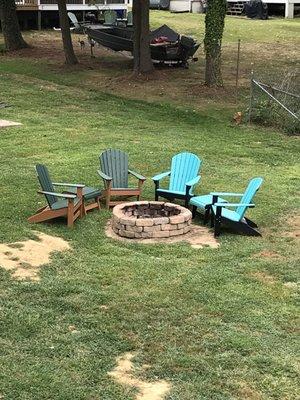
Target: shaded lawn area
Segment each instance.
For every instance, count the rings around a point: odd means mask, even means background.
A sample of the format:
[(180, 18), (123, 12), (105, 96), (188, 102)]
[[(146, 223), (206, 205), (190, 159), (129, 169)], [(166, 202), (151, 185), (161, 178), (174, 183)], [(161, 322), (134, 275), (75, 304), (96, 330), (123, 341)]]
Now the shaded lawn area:
[[(171, 382), (172, 390), (168, 400), (211, 399), (297, 399), (297, 361), (296, 294), (294, 284), (300, 278), (296, 269), (299, 261), (295, 239), (289, 236), (295, 227), (288, 224), (287, 219), (295, 223), (297, 199), (299, 139), (267, 130), (230, 124), (227, 112), (201, 111), (170, 105), (131, 100), (84, 88), (62, 85), (66, 76), (55, 76), (55, 82), (1, 72), (1, 99), (13, 104), (14, 108), (1, 110), (1, 118), (23, 122), (23, 127), (0, 130), (1, 241), (6, 243), (33, 237), (32, 229), (63, 237), (71, 243), (72, 251), (56, 254), (49, 265), (41, 269), (41, 282), (16, 282), (0, 267), (0, 394), (5, 399), (73, 399), (134, 399), (134, 390), (116, 384), (107, 374), (115, 365), (115, 358), (127, 351), (137, 351), (136, 365), (149, 364), (151, 368), (135, 372), (147, 380), (165, 379)], [(202, 180), (197, 192), (205, 193), (211, 190), (241, 191), (252, 176), (263, 176), (265, 181), (256, 199), (257, 207), (248, 214), (258, 223), (263, 235), (262, 239), (223, 234), (220, 248), (196, 250), (186, 244), (164, 245), (142, 245), (117, 242), (105, 237), (104, 228), (111, 214), (105, 211), (91, 213), (70, 231), (61, 222), (31, 226), (26, 221), (43, 200), (35, 193), (38, 188), (33, 167), (39, 161), (47, 164), (55, 180), (100, 185), (97, 176), (98, 154), (108, 147), (120, 148), (130, 154), (131, 167), (149, 177), (168, 168), (170, 158), (174, 153), (185, 150), (193, 151), (203, 159)], [(144, 198), (153, 199), (153, 186), (149, 178), (145, 187)], [(69, 326), (75, 326), (78, 333), (72, 335)]]
[[(94, 47), (95, 59), (90, 60), (90, 51), (86, 37), (72, 34), (74, 46), (81, 64), (74, 69), (68, 70), (62, 66), (64, 60), (60, 33), (51, 30), (39, 32), (24, 32), (25, 39), (35, 48), (25, 50), (17, 54), (1, 56), (0, 71), (19, 74), (22, 80), (24, 75), (74, 86), (80, 85), (92, 90), (99, 90), (133, 99), (144, 99), (147, 91), (147, 101), (155, 101), (160, 103), (186, 105), (195, 109), (210, 108), (229, 108), (243, 112), (248, 106), (249, 85), (251, 70), (255, 71), (256, 77), (266, 83), (272, 83), (280, 86), (290, 72), (294, 72), (299, 64), (300, 30), (300, 20), (272, 19), (265, 21), (231, 17), (226, 18), (222, 52), (225, 89), (220, 91), (208, 90), (203, 84), (204, 80), (205, 58), (203, 46), (204, 32), (204, 14), (177, 14), (161, 11), (151, 11), (151, 27), (155, 28), (165, 23), (182, 34), (194, 36), (201, 44), (196, 56), (200, 59), (195, 63), (191, 63), (189, 70), (178, 68), (156, 70), (155, 79), (133, 82), (128, 78), (132, 71), (132, 59), (126, 55), (113, 52), (98, 46)], [(235, 103), (235, 91), (237, 44), (239, 37), (241, 41), (240, 68), (240, 87), (239, 104)], [(81, 52), (78, 39), (85, 40), (86, 48)], [(3, 40), (0, 35), (0, 52)]]

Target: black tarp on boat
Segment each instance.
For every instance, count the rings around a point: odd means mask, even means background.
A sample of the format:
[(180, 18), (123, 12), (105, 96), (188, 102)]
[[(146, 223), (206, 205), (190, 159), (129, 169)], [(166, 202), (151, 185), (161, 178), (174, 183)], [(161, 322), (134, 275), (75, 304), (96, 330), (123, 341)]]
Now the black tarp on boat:
[[(152, 60), (157, 63), (175, 64), (187, 66), (188, 60), (192, 58), (199, 47), (199, 45), (192, 37), (180, 36), (180, 34), (170, 28), (166, 24), (153, 31), (151, 31), (149, 36), (150, 42), (150, 47)], [(87, 28), (86, 32), (89, 38), (92, 39), (98, 43), (115, 51), (133, 51), (133, 27), (107, 27), (104, 29), (95, 29)]]
[(253, 19), (260, 19), (264, 20), (268, 19), (268, 6), (260, 0), (255, 0), (247, 2), (244, 6), (244, 11), (247, 17)]

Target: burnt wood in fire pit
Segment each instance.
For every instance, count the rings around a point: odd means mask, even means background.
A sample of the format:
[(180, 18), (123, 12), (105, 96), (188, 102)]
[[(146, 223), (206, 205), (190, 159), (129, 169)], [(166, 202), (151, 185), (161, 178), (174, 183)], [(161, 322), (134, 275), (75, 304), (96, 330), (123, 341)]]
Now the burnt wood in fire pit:
[(183, 235), (189, 232), (192, 217), (192, 213), (188, 209), (176, 204), (153, 201), (142, 201), (136, 202), (125, 203), (115, 206), (113, 210), (112, 227), (115, 233), (123, 237), (130, 238), (165, 238), (173, 236)]

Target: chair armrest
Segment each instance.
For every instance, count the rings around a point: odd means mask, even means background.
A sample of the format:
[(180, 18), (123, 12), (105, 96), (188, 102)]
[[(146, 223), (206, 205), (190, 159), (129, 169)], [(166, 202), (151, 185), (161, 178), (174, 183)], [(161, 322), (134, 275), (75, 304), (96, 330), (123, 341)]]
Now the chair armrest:
[(255, 207), (255, 204), (249, 203), (217, 203), (213, 204), (213, 206), (220, 207), (231, 207), (246, 206), (250, 208)]
[(63, 186), (70, 187), (83, 188), (86, 186), (83, 184), (77, 184), (61, 183), (51, 183), (55, 186)]
[(128, 173), (132, 175), (138, 179), (141, 180), (145, 181), (146, 179), (145, 177), (137, 173), (132, 170), (128, 169)]
[(59, 197), (69, 199), (75, 199), (76, 197), (76, 195), (74, 194), (65, 194), (52, 192), (44, 191), (38, 191), (39, 194), (50, 195), (57, 197)]
[(187, 186), (191, 187), (198, 183), (201, 178), (200, 176), (196, 176), (196, 177), (187, 182), (186, 185)]
[(166, 171), (168, 172), (164, 172), (153, 177), (152, 178), (153, 181), (159, 181), (164, 178), (170, 175), (171, 171)]
[(100, 177), (107, 181), (111, 181), (112, 179), (113, 178), (109, 176), (104, 173), (100, 170), (97, 171)]
[(226, 196), (237, 197), (241, 197), (245, 194), (227, 192), (211, 192), (209, 193), (213, 196)]

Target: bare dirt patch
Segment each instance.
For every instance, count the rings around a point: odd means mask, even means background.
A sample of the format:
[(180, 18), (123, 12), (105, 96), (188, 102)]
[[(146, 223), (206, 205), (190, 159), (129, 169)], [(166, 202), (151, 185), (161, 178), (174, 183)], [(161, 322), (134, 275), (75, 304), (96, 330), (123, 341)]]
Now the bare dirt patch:
[(112, 229), (111, 224), (109, 221), (106, 227), (105, 232), (107, 237), (125, 242), (131, 243), (154, 244), (158, 243), (163, 244), (170, 244), (182, 242), (185, 242), (190, 244), (192, 248), (199, 249), (206, 247), (215, 248), (219, 248), (219, 243), (214, 237), (212, 232), (206, 227), (198, 225), (191, 224), (190, 232), (180, 236), (176, 236), (167, 238), (160, 238), (138, 239), (130, 239), (117, 235)]
[(276, 259), (281, 259), (282, 257), (279, 253), (267, 250), (264, 250), (254, 255), (255, 258), (259, 258)]
[(49, 263), (51, 254), (55, 251), (61, 252), (70, 249), (70, 244), (61, 238), (52, 236), (38, 232), (33, 232), (37, 235), (37, 240), (30, 240), (8, 244), (0, 244), (0, 266), (7, 270), (12, 272), (12, 276), (17, 279), (20, 280), (28, 279), (36, 281), (40, 280), (38, 275), (39, 271), (39, 267), (48, 263)]
[(271, 275), (261, 271), (257, 271), (250, 274), (250, 276), (254, 278), (264, 284), (268, 285), (272, 285), (276, 283), (276, 281), (275, 277)]
[(296, 239), (299, 243), (300, 239), (300, 215), (296, 215), (294, 216), (289, 218), (287, 221), (290, 228), (290, 230), (284, 234), (287, 236)]
[(170, 390), (172, 386), (167, 381), (163, 380), (158, 381), (154, 382), (148, 382), (141, 379), (136, 378), (133, 374), (134, 366), (132, 360), (136, 354), (129, 353), (125, 353), (125, 354), (117, 358), (117, 365), (114, 370), (108, 373), (112, 377), (118, 382), (123, 385), (134, 387), (138, 390), (138, 394), (135, 396), (136, 400), (163, 400)]
[(15, 126), (20, 126), (22, 125), (21, 123), (5, 120), (1, 120), (0, 118), (0, 129), (3, 128)]

